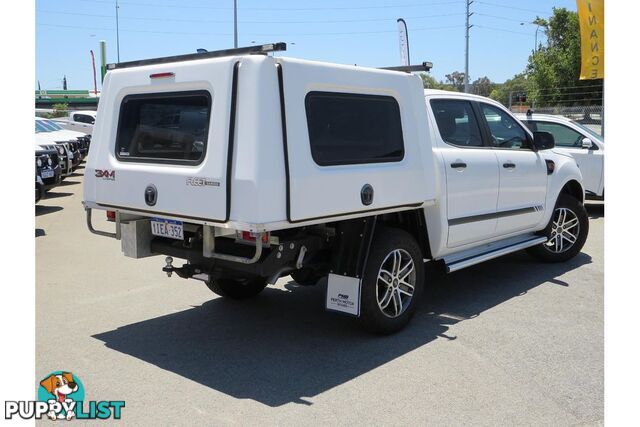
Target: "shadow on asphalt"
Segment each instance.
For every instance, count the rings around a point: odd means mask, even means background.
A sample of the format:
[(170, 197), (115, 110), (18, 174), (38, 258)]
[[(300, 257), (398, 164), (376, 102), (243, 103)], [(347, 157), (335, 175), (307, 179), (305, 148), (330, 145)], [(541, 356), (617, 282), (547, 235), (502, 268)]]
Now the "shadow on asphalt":
[(513, 298), (521, 297), (537, 286), (572, 286), (557, 278), (565, 273), (591, 262), (591, 257), (582, 253), (569, 262), (558, 264), (541, 264), (522, 252), (491, 261), (448, 275), (428, 264), (427, 273), (429, 290), (408, 327), (394, 335), (381, 337), (364, 333), (351, 318), (325, 312), (323, 306), (326, 280), (313, 287), (302, 287), (291, 281), (285, 285), (285, 289), (267, 288), (255, 299), (242, 302), (218, 298), (187, 310), (124, 326), (94, 336), (109, 348), (137, 358), (236, 398), (251, 399), (272, 407), (290, 403), (311, 404), (307, 399), (358, 377), (438, 338), (455, 340), (446, 333), (451, 325), (480, 315), (485, 311)]
[(60, 186), (63, 186), (76, 185), (81, 183), (81, 181), (71, 181), (68, 177), (63, 181), (61, 182)]
[(46, 195), (46, 199), (51, 199), (56, 198), (65, 197), (73, 195), (73, 193), (63, 192), (58, 192), (48, 191)]
[(38, 216), (49, 214), (54, 212), (58, 212), (64, 208), (60, 206), (50, 206), (36, 205), (35, 208), (35, 215)]

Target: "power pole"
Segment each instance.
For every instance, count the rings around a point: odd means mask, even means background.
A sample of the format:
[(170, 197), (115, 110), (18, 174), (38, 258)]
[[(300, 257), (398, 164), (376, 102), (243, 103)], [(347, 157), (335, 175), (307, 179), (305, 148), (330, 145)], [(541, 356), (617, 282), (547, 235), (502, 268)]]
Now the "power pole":
[(469, 92), (469, 31), (473, 25), (470, 25), (469, 22), (470, 17), (473, 15), (473, 12), (470, 12), (470, 6), (473, 2), (473, 0), (466, 0), (466, 22), (465, 29), (466, 33), (465, 60), (464, 88), (464, 92), (467, 93)]
[(117, 61), (119, 64), (120, 60), (119, 43), (119, 16), (118, 11), (119, 9), (118, 0), (116, 0), (116, 26), (117, 46)]
[(237, 20), (237, 0), (234, 0), (234, 48), (238, 48), (238, 39)]

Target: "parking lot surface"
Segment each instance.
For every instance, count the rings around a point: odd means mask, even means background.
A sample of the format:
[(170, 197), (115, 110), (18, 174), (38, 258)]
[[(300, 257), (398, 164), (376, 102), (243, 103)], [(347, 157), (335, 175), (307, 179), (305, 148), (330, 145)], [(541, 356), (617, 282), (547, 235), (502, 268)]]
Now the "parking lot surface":
[(163, 256), (134, 260), (121, 255), (119, 242), (89, 233), (82, 208), (82, 169), (36, 206), (36, 377), (58, 370), (70, 371), (84, 382), (87, 400), (126, 400), (121, 419), (128, 424), (147, 425), (327, 424), (426, 425), (598, 425), (603, 423), (604, 338), (603, 317), (603, 204), (589, 204), (590, 234), (582, 253), (566, 264), (542, 264), (520, 252), (448, 275), (427, 268), (430, 289), (407, 328), (393, 336), (379, 337), (363, 333), (352, 319), (323, 311), (324, 282), (314, 287), (300, 287), (287, 276), (251, 301), (238, 302), (216, 297), (201, 282), (165, 276)]

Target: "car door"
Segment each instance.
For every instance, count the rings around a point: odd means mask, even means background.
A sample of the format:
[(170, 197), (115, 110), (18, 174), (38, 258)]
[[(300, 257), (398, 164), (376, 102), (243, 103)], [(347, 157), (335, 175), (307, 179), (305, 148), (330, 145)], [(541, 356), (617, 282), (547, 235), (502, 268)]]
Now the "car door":
[[(563, 152), (571, 155), (576, 161), (582, 173), (585, 191), (600, 195), (603, 175), (603, 161), (602, 150), (599, 149), (592, 137), (564, 124), (541, 120), (531, 120), (537, 130), (551, 133), (554, 137), (556, 147)], [(582, 141), (585, 137), (592, 140), (592, 148), (582, 148)]]
[(441, 155), (446, 179), (446, 205), (448, 228), (447, 247), (455, 247), (484, 240), (494, 236), (497, 223), (495, 215), (498, 197), (499, 177), (497, 158), (493, 151), (486, 146), (480, 129), (479, 120), (470, 101), (451, 99), (432, 99), (430, 102), (440, 138), (437, 142), (437, 149)]
[(496, 211), (497, 217), (497, 223), (496, 234), (504, 235), (536, 227), (543, 218), (545, 209), (553, 209), (545, 205), (547, 186), (547, 164), (540, 154), (533, 150), (531, 139), (520, 122), (509, 113), (496, 105), (480, 102), (478, 108), (483, 119), (484, 128), (493, 151), (497, 157), (499, 168), (499, 193)]

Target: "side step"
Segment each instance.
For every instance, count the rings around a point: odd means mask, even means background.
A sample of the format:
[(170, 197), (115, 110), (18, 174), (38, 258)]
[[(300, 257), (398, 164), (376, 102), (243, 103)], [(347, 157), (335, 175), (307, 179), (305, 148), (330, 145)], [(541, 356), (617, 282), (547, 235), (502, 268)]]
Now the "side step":
[(495, 242), (465, 251), (447, 256), (442, 259), (445, 264), (447, 273), (453, 272), (476, 264), (536, 245), (543, 243), (547, 241), (547, 237), (534, 235), (526, 235)]

